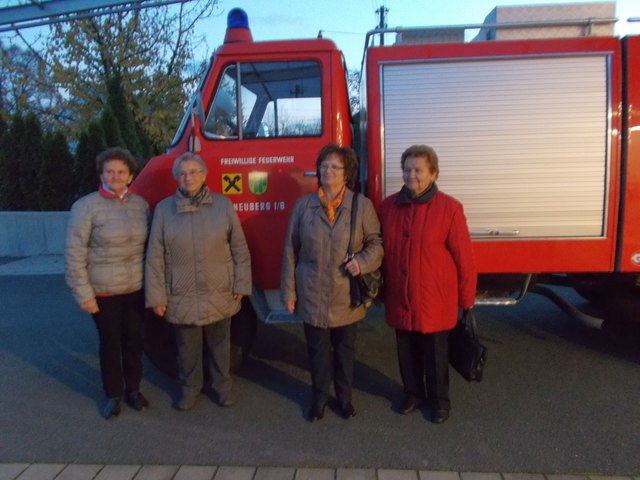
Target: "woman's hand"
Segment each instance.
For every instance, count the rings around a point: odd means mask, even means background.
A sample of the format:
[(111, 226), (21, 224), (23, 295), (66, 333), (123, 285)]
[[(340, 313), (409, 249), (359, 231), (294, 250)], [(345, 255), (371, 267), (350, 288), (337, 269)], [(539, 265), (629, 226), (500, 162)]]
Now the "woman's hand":
[(159, 306), (153, 307), (153, 311), (156, 315), (160, 317), (164, 317), (165, 313), (167, 308), (166, 305), (163, 305)]
[(235, 301), (242, 299), (243, 295), (238, 293), (233, 293), (232, 295), (234, 300), (237, 300)]
[(286, 310), (290, 313), (294, 313), (295, 309), (295, 301), (286, 301), (284, 303)]
[(356, 259), (354, 258), (349, 259), (348, 255), (343, 262), (344, 267), (347, 272), (353, 277), (355, 277), (361, 274), (361, 269)]
[(99, 312), (99, 310), (96, 299), (92, 297), (92, 299), (85, 301), (80, 304), (80, 308), (85, 312), (90, 314), (94, 314)]

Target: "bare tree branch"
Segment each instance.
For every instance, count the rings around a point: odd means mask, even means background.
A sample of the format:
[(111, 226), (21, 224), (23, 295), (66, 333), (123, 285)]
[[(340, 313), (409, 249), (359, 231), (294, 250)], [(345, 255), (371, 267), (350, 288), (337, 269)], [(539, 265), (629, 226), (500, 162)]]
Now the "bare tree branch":
[(194, 33), (198, 22), (213, 15), (218, 7), (218, 0), (195, 0), (186, 4), (110, 14), (51, 26), (46, 41), (32, 42), (19, 35), (15, 41), (21, 44), (22, 63), (5, 76), (12, 86), (2, 85), (2, 102), (16, 109), (19, 98), (25, 100), (29, 107), (44, 116), (43, 124), (51, 123), (72, 135), (76, 135), (93, 119), (99, 117), (107, 98), (107, 82), (115, 75), (120, 75), (123, 90), (131, 109), (149, 137), (158, 145), (167, 144), (181, 118), (184, 107), (202, 69), (202, 63), (194, 64), (194, 51), (203, 41), (202, 36)]

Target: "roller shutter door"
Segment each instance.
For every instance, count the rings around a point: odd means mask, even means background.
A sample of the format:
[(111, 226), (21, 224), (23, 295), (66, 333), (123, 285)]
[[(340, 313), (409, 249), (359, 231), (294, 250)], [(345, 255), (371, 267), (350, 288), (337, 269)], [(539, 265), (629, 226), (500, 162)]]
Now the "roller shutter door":
[(434, 146), (440, 158), (439, 188), (462, 201), (474, 237), (496, 232), (521, 238), (574, 237), (598, 237), (606, 235), (605, 226), (609, 156), (609, 115), (608, 58), (604, 55), (537, 57), (382, 65), (384, 190), (386, 196), (398, 191), (402, 184), (400, 156), (405, 148), (417, 142)]

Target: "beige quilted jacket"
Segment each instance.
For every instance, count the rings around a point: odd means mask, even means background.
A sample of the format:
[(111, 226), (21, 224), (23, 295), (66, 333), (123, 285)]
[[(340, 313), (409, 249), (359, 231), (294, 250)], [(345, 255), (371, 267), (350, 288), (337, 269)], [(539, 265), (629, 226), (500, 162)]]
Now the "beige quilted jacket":
[(154, 214), (147, 253), (145, 286), (147, 307), (167, 306), (165, 317), (170, 323), (181, 325), (206, 325), (230, 317), (240, 310), (240, 300), (234, 300), (233, 294), (250, 295), (252, 286), (251, 278), (250, 255), (241, 225), (231, 202), (224, 196), (209, 192), (199, 205), (194, 205), (178, 191), (174, 196), (161, 201), (157, 206)]
[(141, 289), (143, 285), (144, 253), (150, 217), (149, 208), (145, 200), (134, 194), (127, 194), (123, 203), (116, 197), (106, 197), (97, 191), (79, 199), (73, 204), (68, 221), (65, 255), (65, 279), (79, 305), (101, 294), (108, 295), (130, 293)]

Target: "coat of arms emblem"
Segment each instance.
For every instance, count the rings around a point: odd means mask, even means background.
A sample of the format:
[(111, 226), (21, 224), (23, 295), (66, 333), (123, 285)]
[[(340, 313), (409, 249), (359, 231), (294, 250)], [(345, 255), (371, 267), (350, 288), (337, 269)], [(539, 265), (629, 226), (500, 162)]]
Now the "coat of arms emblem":
[(248, 182), (251, 193), (258, 195), (263, 194), (267, 190), (268, 178), (268, 172), (250, 172), (248, 176)]

